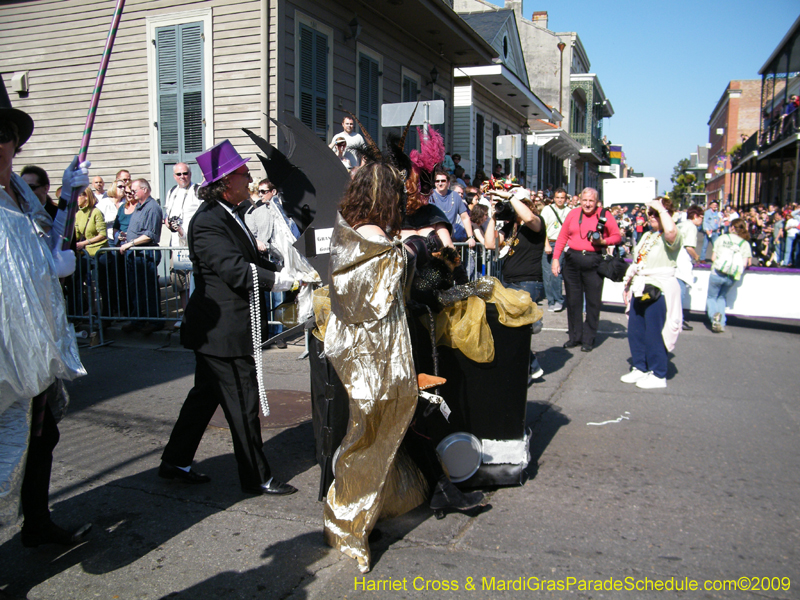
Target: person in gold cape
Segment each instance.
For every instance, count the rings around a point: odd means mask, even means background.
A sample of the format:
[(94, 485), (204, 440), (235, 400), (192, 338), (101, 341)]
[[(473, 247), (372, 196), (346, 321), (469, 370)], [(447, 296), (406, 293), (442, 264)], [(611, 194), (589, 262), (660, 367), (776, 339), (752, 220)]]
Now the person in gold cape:
[[(349, 395), (350, 422), (334, 464), (335, 478), (328, 491), (324, 508), (324, 535), (327, 543), (356, 559), (362, 573), (370, 570), (369, 534), (393, 495), (418, 496), (406, 503), (409, 509), (424, 500), (425, 483), (408, 474), (410, 485), (395, 485), (396, 494), (387, 493), (401, 456), (398, 452), (417, 409), (419, 390), (413, 359), (404, 301), (414, 269), (414, 256), (397, 237), (402, 219), (401, 205), (405, 200), (403, 176), (395, 167), (383, 162), (371, 162), (357, 172), (342, 201), (331, 240), (331, 313), (325, 333), (325, 352)], [(435, 489), (432, 502), (445, 502), (450, 507), (465, 510), (479, 505), (483, 498), (479, 491), (463, 495), (443, 474)]]

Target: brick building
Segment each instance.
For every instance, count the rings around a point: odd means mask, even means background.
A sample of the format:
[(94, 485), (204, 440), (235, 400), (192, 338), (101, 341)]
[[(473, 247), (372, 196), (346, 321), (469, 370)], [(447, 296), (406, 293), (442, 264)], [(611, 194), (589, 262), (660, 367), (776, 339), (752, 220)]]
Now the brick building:
[(735, 80), (730, 82), (717, 104), (709, 119), (709, 134), (708, 169), (706, 177), (706, 190), (708, 202), (715, 200), (723, 204), (733, 201), (734, 196), (732, 187), (731, 164), (731, 152), (752, 134), (759, 129), (761, 97), (761, 80)]

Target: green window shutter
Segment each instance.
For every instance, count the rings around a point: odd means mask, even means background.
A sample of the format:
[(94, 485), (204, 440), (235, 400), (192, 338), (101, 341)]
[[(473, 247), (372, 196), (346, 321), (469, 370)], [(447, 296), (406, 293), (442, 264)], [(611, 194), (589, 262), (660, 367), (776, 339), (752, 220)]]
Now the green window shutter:
[(378, 141), (379, 111), (379, 96), (380, 74), (378, 61), (364, 54), (359, 54), (359, 103), (358, 116), (361, 123), (374, 140)]
[(203, 104), (202, 100), (203, 84), (203, 50), (202, 27), (201, 23), (181, 25), (181, 57), (183, 101), (183, 140), (185, 153), (198, 153), (203, 151)]
[(300, 120), (315, 132), (324, 141), (327, 137), (327, 129), (329, 105), (328, 100), (328, 37), (302, 24), (301, 23), (298, 50), (299, 58), (299, 90)]
[(446, 133), (447, 111), (447, 99), (441, 94), (437, 92), (433, 92), (433, 100), (441, 100), (445, 102), (445, 122), (441, 124), (435, 125), (433, 126), (442, 137), (445, 142), (445, 146), (447, 146), (446, 139)]
[(485, 171), (484, 140), (484, 136), (485, 122), (483, 114), (476, 114), (476, 152), (475, 174), (480, 170)]
[(185, 162), (192, 167), (194, 181), (198, 179), (200, 172), (196, 165), (196, 156), (204, 150), (203, 53), (204, 36), (202, 21), (156, 28), (155, 34), (159, 156), (161, 179), (160, 197), (164, 198), (166, 189), (172, 185), (172, 166), (179, 162)]
[(490, 177), (493, 172), (498, 160), (497, 157), (497, 138), (500, 134), (500, 129), (498, 123), (493, 123), (492, 128), (492, 155), (491, 153), (492, 161), (489, 170), (486, 174)]
[(165, 155), (177, 154), (179, 150), (178, 101), (178, 87), (177, 32), (175, 27), (157, 28), (156, 35), (158, 98), (158, 125), (160, 145), (160, 154)]

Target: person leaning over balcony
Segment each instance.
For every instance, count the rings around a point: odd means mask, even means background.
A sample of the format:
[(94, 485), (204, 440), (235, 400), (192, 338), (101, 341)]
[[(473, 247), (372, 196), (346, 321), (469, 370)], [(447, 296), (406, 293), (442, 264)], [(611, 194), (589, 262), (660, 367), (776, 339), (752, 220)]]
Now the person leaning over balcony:
[[(603, 226), (599, 227), (598, 191), (587, 187), (581, 193), (580, 210), (573, 210), (567, 215), (558, 237), (553, 255), (551, 271), (555, 277), (562, 273), (562, 261), (568, 320), (568, 340), (564, 345), (565, 349), (580, 346), (583, 352), (592, 352), (599, 321), (603, 282), (598, 270), (601, 260), (601, 254), (605, 252), (607, 247), (619, 244), (621, 237), (616, 221), (609, 216)], [(584, 297), (586, 310), (585, 322), (583, 318)]]

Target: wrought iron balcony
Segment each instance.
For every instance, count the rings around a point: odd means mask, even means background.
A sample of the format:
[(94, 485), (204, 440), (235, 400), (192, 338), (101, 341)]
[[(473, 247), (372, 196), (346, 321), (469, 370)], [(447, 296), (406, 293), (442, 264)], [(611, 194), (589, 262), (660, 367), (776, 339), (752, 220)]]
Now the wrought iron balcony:
[(599, 164), (610, 164), (610, 154), (604, 143), (598, 138), (589, 133), (571, 133), (570, 136), (582, 146), (582, 153), (584, 148), (588, 148), (599, 162)]

